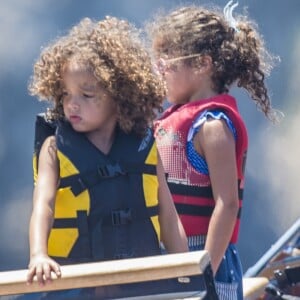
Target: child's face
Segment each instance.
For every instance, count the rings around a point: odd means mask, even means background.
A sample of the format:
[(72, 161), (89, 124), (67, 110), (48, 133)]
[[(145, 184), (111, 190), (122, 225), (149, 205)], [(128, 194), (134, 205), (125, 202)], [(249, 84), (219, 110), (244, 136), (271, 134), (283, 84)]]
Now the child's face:
[(174, 104), (183, 104), (189, 102), (192, 95), (196, 92), (199, 87), (197, 83), (199, 81), (195, 81), (195, 76), (194, 71), (192, 67), (188, 66), (182, 61), (177, 61), (176, 62), (174, 58), (175, 63), (173, 63), (173, 58), (168, 65), (168, 60), (166, 60), (166, 64), (162, 70), (161, 74), (166, 82), (167, 93), (167, 97), (168, 101)]
[(159, 59), (156, 65), (156, 69), (163, 77), (165, 81), (167, 90), (167, 97), (168, 101), (174, 104), (183, 104), (194, 100), (200, 97), (205, 97), (212, 94), (211, 85), (211, 78), (210, 67), (205, 69), (204, 64), (198, 64), (197, 67), (189, 64), (185, 63), (185, 60), (190, 59), (201, 59), (201, 54), (193, 54), (191, 55), (175, 57), (164, 59)]
[(76, 64), (70, 63), (64, 70), (62, 78), (63, 84), (63, 107), (65, 116), (72, 126), (74, 130), (85, 133), (102, 132), (109, 126), (114, 126), (116, 122), (116, 108), (113, 100), (100, 85), (98, 81), (92, 73), (82, 68)]

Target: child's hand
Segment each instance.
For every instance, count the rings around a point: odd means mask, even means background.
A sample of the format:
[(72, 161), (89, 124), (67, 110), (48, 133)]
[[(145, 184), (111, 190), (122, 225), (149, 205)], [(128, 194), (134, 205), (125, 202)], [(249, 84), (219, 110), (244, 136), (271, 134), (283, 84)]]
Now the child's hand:
[(58, 263), (57, 263), (52, 259), (48, 256), (43, 254), (39, 254), (39, 255), (32, 256), (30, 260), (28, 273), (27, 276), (27, 284), (32, 284), (33, 280), (33, 279), (36, 275), (37, 281), (40, 285), (46, 285), (44, 284), (49, 283), (52, 281), (51, 274), (51, 273), (55, 273), (56, 277), (60, 277), (61, 275), (60, 267)]

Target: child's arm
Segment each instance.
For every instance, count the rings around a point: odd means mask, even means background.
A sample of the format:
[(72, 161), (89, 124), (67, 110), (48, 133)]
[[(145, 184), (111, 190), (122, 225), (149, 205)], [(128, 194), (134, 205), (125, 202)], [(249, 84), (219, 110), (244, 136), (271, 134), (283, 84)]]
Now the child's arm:
[(157, 173), (159, 184), (158, 199), (159, 197), (159, 219), (161, 230), (161, 238), (163, 243), (166, 248), (167, 252), (171, 253), (182, 252), (188, 252), (187, 238), (173, 202), (172, 197), (167, 184), (164, 171), (160, 157), (158, 156)]
[(230, 240), (236, 220), (239, 207), (236, 158), (235, 141), (232, 133), (225, 122), (221, 120), (211, 120), (205, 122), (197, 134), (194, 143), (196, 149), (205, 157), (208, 167), (215, 203), (215, 207), (210, 221), (205, 248), (210, 254), (213, 272), (215, 274), (224, 255), (225, 251), (229, 244)]
[(48, 281), (51, 281), (51, 273), (54, 272), (58, 278), (60, 275), (60, 268), (58, 264), (48, 256), (47, 249), (48, 239), (53, 223), (54, 213), (54, 209), (59, 173), (58, 161), (56, 154), (56, 148), (55, 137), (51, 136), (45, 140), (39, 155), (39, 164), (37, 181), (34, 189), (33, 198), (33, 209), (30, 221), (29, 235), (30, 241), (30, 258), (29, 269), (27, 277), (27, 282), (31, 284), (35, 275), (39, 284), (44, 284)]

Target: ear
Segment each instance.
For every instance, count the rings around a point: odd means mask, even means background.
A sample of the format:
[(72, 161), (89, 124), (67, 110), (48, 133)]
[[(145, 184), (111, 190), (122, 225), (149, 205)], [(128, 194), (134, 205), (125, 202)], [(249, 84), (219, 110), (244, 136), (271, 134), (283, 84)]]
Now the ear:
[(205, 55), (199, 57), (201, 69), (203, 69), (203, 71), (206, 71), (211, 70), (212, 64), (212, 60), (211, 56)]
[(212, 59), (211, 57), (207, 55), (203, 55), (198, 58), (197, 57), (198, 61), (197, 67), (194, 70), (195, 74), (202, 74), (202, 75), (210, 72), (212, 68)]

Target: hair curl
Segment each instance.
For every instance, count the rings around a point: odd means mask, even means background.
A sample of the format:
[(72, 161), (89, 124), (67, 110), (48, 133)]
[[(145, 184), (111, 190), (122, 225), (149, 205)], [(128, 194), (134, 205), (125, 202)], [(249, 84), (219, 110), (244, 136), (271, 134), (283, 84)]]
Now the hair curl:
[(162, 104), (164, 97), (164, 90), (163, 85), (155, 75), (153, 71), (150, 57), (144, 46), (140, 37), (140, 32), (129, 22), (112, 17), (107, 17), (103, 20), (98, 22), (85, 18), (70, 30), (68, 34), (59, 38), (43, 50), (34, 67), (34, 72), (28, 87), (31, 95), (36, 96), (41, 100), (51, 101), (53, 105), (49, 110), (52, 119), (63, 118), (64, 116), (61, 102), (62, 92), (62, 71), (64, 67), (71, 59), (79, 62), (83, 66), (92, 72), (104, 89), (111, 95), (117, 106), (117, 117), (120, 128), (126, 132), (133, 131), (140, 135), (144, 134), (147, 128), (156, 117), (157, 113), (162, 111)]
[[(233, 83), (237, 83), (237, 86), (246, 89), (258, 108), (271, 120), (276, 119), (271, 103), (265, 83), (265, 78), (270, 72), (274, 65), (276, 58), (269, 53), (265, 47), (263, 38), (259, 35), (256, 24), (245, 16), (238, 15), (236, 18), (237, 24), (237, 28), (232, 28), (225, 18), (218, 6), (211, 9), (191, 5), (174, 10), (168, 14), (159, 14), (153, 21), (146, 24), (146, 29), (152, 42), (152, 46), (154, 51), (153, 55), (157, 57), (165, 55), (169, 57), (183, 56), (197, 53), (210, 56), (213, 62), (212, 89), (218, 93), (228, 93), (230, 88)], [(193, 58), (184, 61), (184, 63), (196, 66), (197, 59)]]

